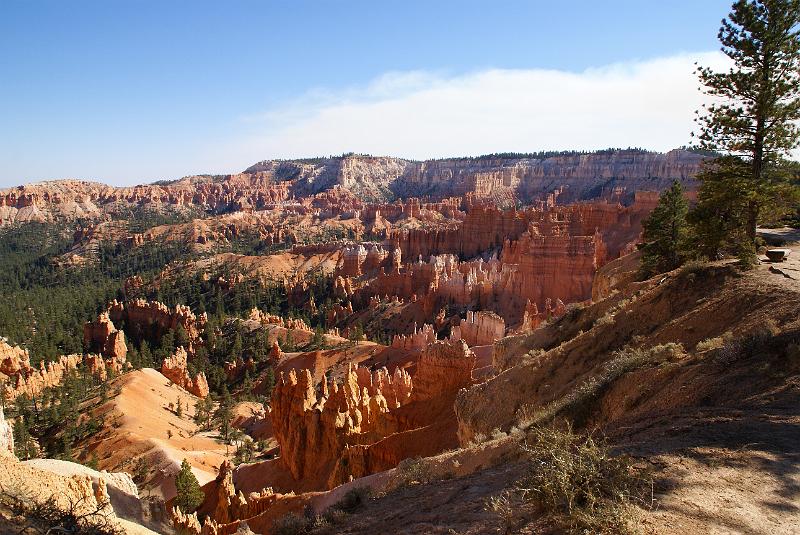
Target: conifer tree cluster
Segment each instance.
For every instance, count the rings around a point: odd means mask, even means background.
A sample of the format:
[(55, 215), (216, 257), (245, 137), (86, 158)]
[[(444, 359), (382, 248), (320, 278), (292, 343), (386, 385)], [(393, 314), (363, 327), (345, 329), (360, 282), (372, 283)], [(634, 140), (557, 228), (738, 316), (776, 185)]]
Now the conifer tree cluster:
[(737, 256), (745, 267), (754, 263), (757, 243), (756, 229), (758, 224), (775, 221), (798, 209), (797, 164), (789, 161), (790, 152), (800, 145), (800, 26), (800, 0), (736, 0), (718, 33), (722, 51), (733, 62), (728, 72), (716, 72), (706, 67), (698, 67), (699, 78), (712, 102), (697, 114), (699, 149), (717, 156), (706, 163), (697, 178), (700, 182), (697, 205), (689, 212), (674, 186), (663, 194), (655, 211), (644, 224), (643, 270), (646, 274), (673, 269), (694, 255), (712, 259), (728, 255)]

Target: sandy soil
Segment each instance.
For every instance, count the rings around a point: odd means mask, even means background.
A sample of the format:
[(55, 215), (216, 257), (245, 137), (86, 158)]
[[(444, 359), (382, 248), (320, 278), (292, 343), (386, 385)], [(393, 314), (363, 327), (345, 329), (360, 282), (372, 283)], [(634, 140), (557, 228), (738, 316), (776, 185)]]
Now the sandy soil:
[[(197, 398), (173, 384), (158, 372), (152, 369), (143, 369), (126, 374), (113, 382), (110, 388), (112, 393), (119, 388), (119, 394), (112, 397), (99, 410), (104, 416), (105, 425), (102, 431), (81, 445), (80, 450), (84, 456), (97, 455), (100, 469), (133, 473), (139, 459), (144, 458), (150, 467), (150, 474), (145, 486), (151, 494), (168, 499), (174, 496), (174, 478), (184, 457), (189, 461), (199, 482), (203, 484), (215, 478), (219, 467), (225, 458), (233, 453), (233, 449), (222, 443), (215, 434), (199, 432), (192, 419)], [(179, 417), (174, 409), (180, 401), (184, 413)]]

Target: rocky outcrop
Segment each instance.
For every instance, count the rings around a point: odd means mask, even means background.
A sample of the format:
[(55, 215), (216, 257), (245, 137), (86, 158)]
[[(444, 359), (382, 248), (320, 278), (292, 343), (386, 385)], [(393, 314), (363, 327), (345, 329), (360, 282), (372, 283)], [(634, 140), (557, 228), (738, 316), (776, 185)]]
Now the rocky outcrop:
[(162, 374), (174, 383), (194, 395), (203, 398), (207, 397), (209, 393), (209, 387), (204, 373), (200, 372), (192, 379), (187, 369), (188, 355), (186, 351), (183, 347), (178, 347), (174, 354), (164, 359), (161, 369)]
[(271, 325), (288, 329), (309, 332), (313, 332), (313, 329), (309, 326), (300, 318), (291, 318), (285, 319), (280, 316), (270, 314), (253, 308), (247, 318), (252, 321), (256, 321), (265, 326)]
[(381, 437), (394, 431), (394, 425), (385, 416), (389, 411), (389, 405), (381, 387), (390, 389), (395, 405), (407, 402), (412, 388), (407, 374), (398, 369), (393, 377), (385, 370), (376, 371), (377, 378), (367, 371), (361, 372), (351, 367), (341, 383), (324, 378), (319, 392), (316, 391), (310, 370), (305, 369), (298, 373), (292, 370), (286, 375), (282, 374), (272, 394), (271, 414), (275, 436), (281, 448), (283, 463), (296, 480), (310, 478), (319, 479), (321, 484), (327, 484), (331, 463), (338, 459), (347, 442), (365, 440), (370, 436)]
[(269, 362), (274, 366), (278, 365), (284, 356), (277, 339), (274, 339), (268, 357)]
[(529, 300), (527, 301), (521, 325), (516, 330), (516, 332), (524, 332), (534, 330), (546, 321), (562, 316), (566, 311), (566, 307), (562, 301), (558, 298), (554, 304), (550, 298), (545, 300), (545, 305), (543, 311), (540, 311), (537, 305)]
[(490, 311), (480, 311), (476, 312), (468, 311), (465, 319), (461, 320), (459, 325), (453, 327), (450, 336), (452, 340), (463, 340), (470, 346), (476, 346), (489, 345), (503, 337), (505, 334), (505, 322), (502, 317)]
[(125, 302), (112, 301), (108, 306), (107, 314), (111, 321), (118, 324), (124, 323), (126, 329), (134, 338), (154, 341), (159, 340), (167, 331), (182, 328), (185, 332), (190, 343), (187, 351), (192, 352), (193, 348), (200, 340), (200, 335), (206, 323), (206, 313), (196, 316), (186, 305), (178, 305), (173, 309), (157, 301), (148, 301), (141, 298)]
[(14, 456), (14, 443), (13, 430), (10, 424), (6, 421), (2, 406), (0, 406), (0, 457), (5, 456)]
[(16, 346), (9, 345), (5, 339), (0, 338), (0, 374), (8, 376), (14, 376), (31, 369), (30, 362), (30, 357), (28, 351)]
[(554, 226), (548, 229), (532, 224), (528, 231), (517, 242), (508, 242), (503, 250), (501, 261), (505, 264), (513, 264), (517, 266), (515, 280), (520, 297), (542, 306), (547, 298), (558, 298), (565, 302), (581, 301), (590, 298), (593, 278), (604, 257), (605, 252), (603, 240), (599, 233), (591, 235), (570, 235), (568, 230), (560, 226)]
[[(360, 244), (343, 247), (341, 261), (336, 271), (337, 281), (342, 277), (342, 281), (335, 289), (346, 296), (348, 292), (347, 281), (351, 278), (369, 274), (374, 275), (380, 270), (392, 271), (400, 267), (402, 254), (399, 248), (395, 247), (390, 251), (377, 244)], [(349, 289), (351, 294), (353, 289)]]
[(436, 340), (436, 334), (433, 328), (430, 324), (424, 324), (421, 329), (417, 329), (416, 324), (412, 333), (408, 335), (394, 335), (391, 342), (391, 347), (396, 349), (413, 350), (424, 350), (428, 345)]
[[(230, 462), (226, 461), (221, 464), (217, 478), (207, 485), (207, 496), (197, 513), (186, 514), (176, 507), (171, 509), (172, 526), (180, 533), (188, 535), (218, 535), (254, 532), (242, 529), (250, 525), (264, 533), (263, 529), (271, 527), (273, 521), (291, 510), (298, 511), (308, 501), (307, 497), (297, 496), (293, 493), (286, 494), (276, 493), (270, 486), (258, 492), (252, 492), (246, 495), (235, 487), (233, 479), (234, 470)], [(198, 512), (205, 516), (202, 526), (198, 518)]]
[(97, 320), (93, 322), (87, 322), (84, 326), (84, 344), (88, 351), (101, 353), (103, 356), (116, 362), (123, 362), (126, 360), (127, 348), (125, 341), (124, 333), (116, 329), (107, 312), (100, 314)]
[(281, 448), (281, 461), (295, 479), (313, 483), (320, 488), (330, 488), (349, 479), (389, 468), (404, 458), (403, 449), (418, 454), (421, 448), (431, 455), (455, 441), (455, 427), (448, 428), (448, 423), (455, 424), (452, 403), (459, 389), (471, 383), (475, 358), (464, 342), (460, 340), (456, 342), (434, 342), (420, 355), (413, 381), (406, 371), (397, 368), (391, 375), (385, 368), (372, 373), (364, 368), (350, 368), (342, 381), (323, 379), (319, 386), (315, 385), (310, 370), (291, 371), (281, 376), (272, 394), (271, 415), (275, 437)]
[(431, 344), (422, 354), (417, 362), (417, 370), (413, 378), (414, 382), (414, 401), (422, 401), (440, 397), (445, 393), (454, 393), (472, 382), (471, 374), (476, 362), (475, 356), (462, 339), (453, 341), (442, 341)]
[(6, 400), (13, 400), (23, 393), (31, 397), (37, 396), (46, 389), (60, 385), (67, 373), (76, 369), (83, 360), (83, 355), (65, 355), (54, 361), (46, 363), (42, 360), (38, 367), (33, 367), (27, 362), (15, 373), (8, 375), (4, 374), (0, 375), (0, 385), (2, 385), (3, 394)]

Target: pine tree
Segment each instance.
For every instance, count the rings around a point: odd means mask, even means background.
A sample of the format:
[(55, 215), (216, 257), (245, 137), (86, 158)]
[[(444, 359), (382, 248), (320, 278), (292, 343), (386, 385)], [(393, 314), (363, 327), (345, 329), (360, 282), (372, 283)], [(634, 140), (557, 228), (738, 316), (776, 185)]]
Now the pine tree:
[(314, 334), (309, 344), (309, 349), (323, 349), (325, 346), (325, 340), (324, 333), (321, 327), (315, 327)]
[(217, 409), (214, 414), (214, 419), (219, 426), (220, 431), (225, 441), (227, 441), (229, 437), (231, 420), (233, 416), (232, 409), (233, 402), (226, 386), (223, 391), (223, 396)]
[(203, 430), (209, 429), (211, 425), (213, 402), (210, 397), (198, 399), (195, 405), (195, 409), (194, 422)]
[(185, 458), (182, 462), (180, 470), (175, 478), (176, 496), (174, 502), (184, 513), (190, 513), (196, 510), (204, 500), (204, 494), (195, 475), (191, 472), (191, 467)]
[(349, 332), (348, 339), (356, 345), (361, 341), (365, 339), (364, 331), (362, 326), (359, 322), (351, 328)]
[(800, 0), (736, 0), (727, 18), (723, 20), (718, 34), (723, 53), (734, 62), (729, 72), (716, 72), (702, 66), (697, 71), (706, 91), (714, 100), (698, 118), (700, 147), (720, 154), (698, 178), (701, 182), (698, 197), (698, 209), (692, 214), (703, 247), (710, 253), (733, 252), (743, 256), (753, 257), (757, 225), (766, 215), (767, 210), (778, 212), (787, 209), (795, 193), (788, 181), (784, 159), (798, 144), (799, 129), (795, 122), (800, 119)]
[(662, 273), (676, 268), (684, 262), (687, 256), (688, 225), (687, 221), (688, 205), (681, 184), (676, 180), (672, 186), (661, 194), (658, 204), (649, 217), (643, 223), (642, 268), (643, 274), (648, 277), (655, 273)]
[(13, 433), (15, 448), (15, 455), (22, 460), (26, 460), (33, 457), (32, 439), (27, 426), (22, 416), (18, 416), (14, 422)]
[(190, 340), (188, 334), (183, 326), (179, 324), (175, 331), (175, 338), (174, 342), (176, 347), (181, 346), (185, 348), (189, 347)]
[(265, 371), (263, 379), (261, 383), (261, 388), (265, 396), (270, 397), (275, 385), (275, 377), (274, 372), (272, 367), (268, 367)]

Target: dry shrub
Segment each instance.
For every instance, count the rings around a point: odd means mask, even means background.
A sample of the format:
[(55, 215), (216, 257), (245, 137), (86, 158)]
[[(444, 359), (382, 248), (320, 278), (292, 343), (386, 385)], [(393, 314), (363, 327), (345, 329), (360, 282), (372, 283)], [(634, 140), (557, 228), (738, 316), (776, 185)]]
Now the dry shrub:
[(346, 522), (348, 515), (356, 512), (365, 505), (372, 494), (372, 490), (368, 487), (356, 487), (347, 491), (342, 499), (321, 514), (316, 514), (309, 508), (303, 516), (291, 513), (275, 521), (270, 532), (274, 535), (326, 535), (339, 532), (335, 526), (340, 526)]
[(426, 484), (431, 482), (432, 478), (431, 471), (422, 458), (416, 457), (405, 459), (398, 464), (395, 470), (395, 484), (397, 487), (408, 486), (416, 484)]
[(523, 501), (534, 505), (538, 513), (545, 516), (559, 528), (559, 532), (571, 534), (596, 533), (621, 534), (633, 532), (634, 527), (634, 505), (648, 505), (647, 497), (652, 495), (652, 487), (646, 477), (633, 467), (632, 461), (628, 456), (614, 455), (606, 443), (591, 436), (575, 434), (571, 429), (559, 430), (552, 427), (537, 427), (532, 430), (529, 441), (522, 445), (525, 461), (525, 472), (513, 489)]
[(520, 428), (549, 424), (557, 417), (567, 418), (578, 426), (583, 426), (590, 415), (597, 401), (617, 379), (630, 372), (665, 362), (678, 360), (686, 354), (681, 344), (669, 343), (652, 347), (648, 349), (625, 348), (615, 353), (613, 358), (604, 367), (600, 373), (587, 379), (567, 394), (542, 407), (526, 405), (521, 408), (518, 418)]
[(372, 488), (365, 486), (355, 487), (347, 491), (341, 500), (334, 504), (333, 509), (345, 512), (350, 514), (355, 512), (366, 504), (366, 503), (372, 495)]
[(94, 496), (77, 499), (68, 498), (66, 504), (60, 504), (54, 495), (43, 499), (36, 493), (24, 487), (8, 488), (0, 486), (0, 507), (10, 510), (23, 522), (18, 532), (29, 534), (56, 534), (54, 533), (93, 535), (122, 535), (123, 531), (114, 522), (106, 503), (94, 503)]
[(484, 508), (498, 517), (501, 524), (500, 533), (505, 534), (512, 533), (514, 528), (518, 521), (518, 503), (520, 500), (519, 496), (513, 491), (507, 490), (496, 496), (492, 496), (485, 501)]
[(729, 331), (720, 336), (706, 339), (698, 342), (695, 348), (697, 352), (702, 352), (719, 350), (727, 343), (732, 339), (732, 335)]
[(594, 326), (600, 327), (598, 326), (610, 325), (615, 323), (615, 317), (614, 312), (610, 311), (595, 321)]
[(697, 260), (693, 260), (686, 263), (681, 267), (678, 275), (687, 277), (692, 282), (697, 274), (702, 272), (708, 268), (708, 264), (705, 262)]
[(578, 302), (573, 302), (566, 305), (565, 312), (563, 316), (563, 320), (570, 322), (575, 322), (579, 317), (582, 311), (586, 308), (586, 304)]
[(739, 338), (733, 339), (729, 339), (721, 348), (717, 349), (713, 357), (716, 364), (727, 367), (738, 361), (752, 358), (760, 354), (773, 352), (777, 349), (776, 345), (780, 342), (779, 336), (780, 330), (777, 324), (773, 319), (769, 318), (758, 328), (752, 332)]
[(307, 535), (313, 533), (314, 530), (324, 525), (324, 521), (321, 517), (315, 516), (311, 517), (307, 516), (302, 516), (292, 513), (290, 513), (272, 523), (271, 533), (274, 535)]

